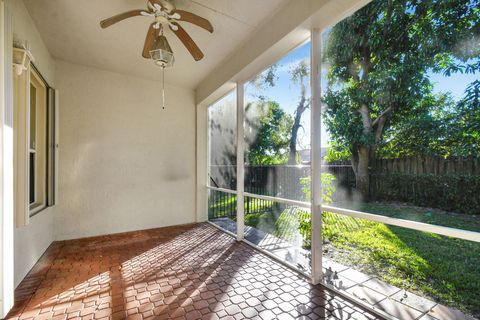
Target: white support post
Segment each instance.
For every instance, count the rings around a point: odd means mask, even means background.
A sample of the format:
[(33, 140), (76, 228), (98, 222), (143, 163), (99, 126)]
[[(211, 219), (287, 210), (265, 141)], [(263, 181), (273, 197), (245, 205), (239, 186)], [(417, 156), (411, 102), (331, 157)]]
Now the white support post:
[(311, 173), (312, 177), (311, 182), (311, 190), (312, 200), (311, 217), (312, 221), (311, 226), (311, 242), (312, 284), (319, 284), (322, 280), (322, 197), (321, 174), (321, 127), (322, 123), (321, 116), (321, 103), (320, 99), (321, 95), (321, 33), (319, 29), (313, 29), (311, 33)]
[(5, 78), (5, 72), (3, 54), (5, 52), (4, 43), (4, 2), (0, 0), (0, 51), (2, 55), (0, 59), (0, 318), (5, 317), (10, 306), (5, 306), (4, 301), (5, 292), (4, 289), (4, 281), (6, 273), (4, 269), (5, 259), (5, 240), (7, 240), (5, 236), (4, 218), (7, 212), (4, 207), (4, 182), (5, 180), (4, 176), (6, 169), (4, 165), (4, 125), (5, 103), (5, 86), (4, 82)]
[(243, 240), (244, 236), (244, 82), (238, 82), (236, 86), (237, 115), (236, 119), (237, 123), (237, 145), (236, 164), (237, 168), (236, 172), (237, 184), (237, 240), (239, 241)]
[(211, 140), (209, 107), (200, 103), (196, 108), (197, 125), (196, 123), (197, 130), (196, 139), (197, 179), (197, 222), (201, 222), (208, 221), (210, 190), (206, 187), (210, 185), (210, 144)]

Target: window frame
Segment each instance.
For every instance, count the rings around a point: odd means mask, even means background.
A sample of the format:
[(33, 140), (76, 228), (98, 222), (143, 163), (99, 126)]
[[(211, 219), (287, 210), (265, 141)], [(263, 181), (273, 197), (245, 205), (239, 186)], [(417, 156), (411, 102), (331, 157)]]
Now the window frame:
[[(29, 216), (31, 217), (40, 212), (47, 207), (47, 196), (48, 190), (47, 186), (48, 174), (48, 129), (49, 125), (48, 116), (48, 85), (35, 67), (31, 67), (29, 73), (29, 87), (30, 93), (32, 87), (36, 89), (35, 100), (35, 145), (31, 145), (31, 123), (29, 123), (28, 151), (28, 164), (29, 168), (28, 172), (29, 176), (28, 182), (29, 195), (30, 193), (32, 180), (30, 174), (33, 172), (35, 176), (33, 181), (34, 185), (34, 201), (29, 203)], [(29, 121), (31, 121), (32, 94), (27, 105), (29, 109)], [(33, 154), (34, 160), (34, 170), (32, 170), (30, 158)]]
[[(56, 204), (56, 173), (57, 161), (56, 157), (57, 139), (57, 107), (56, 90), (52, 87), (49, 84), (35, 65), (31, 61), (29, 70), (30, 76), (33, 74), (37, 82), (45, 88), (44, 95), (44, 105), (45, 109), (44, 116), (44, 130), (42, 138), (44, 141), (44, 166), (43, 164), (44, 175), (42, 183), (43, 191), (43, 201), (40, 205), (31, 208), (29, 204), (29, 217), (32, 217), (46, 209)], [(29, 78), (29, 82), (32, 83), (31, 78)], [(28, 140), (28, 147), (30, 147), (30, 143)]]
[[(56, 188), (58, 140), (58, 134), (55, 130), (58, 126), (57, 99), (57, 91), (52, 88), (35, 65), (31, 61), (21, 74), (13, 73), (13, 125), (14, 151), (13, 155), (14, 165), (14, 206), (16, 227), (21, 227), (29, 224), (30, 218), (51, 206), (55, 205), (57, 192)], [(30, 169), (35, 176), (35, 196), (30, 197)], [(31, 128), (30, 123), (31, 99), (35, 99), (33, 105), (38, 110), (34, 110), (35, 118), (35, 125)], [(35, 166), (31, 168), (30, 161), (31, 155), (41, 151), (41, 155), (34, 156), (37, 160)], [(31, 129), (35, 129), (35, 145), (30, 144)], [(31, 88), (36, 88), (36, 92), (31, 92)]]

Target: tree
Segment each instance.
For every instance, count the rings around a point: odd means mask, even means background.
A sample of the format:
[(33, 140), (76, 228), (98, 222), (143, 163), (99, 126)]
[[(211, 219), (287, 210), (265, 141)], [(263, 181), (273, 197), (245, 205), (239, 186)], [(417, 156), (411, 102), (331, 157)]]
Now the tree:
[(391, 159), (418, 155), (447, 157), (451, 154), (453, 146), (449, 141), (456, 125), (453, 113), (455, 109), (455, 102), (450, 94), (430, 94), (422, 99), (418, 105), (413, 108), (411, 112), (403, 117), (402, 121), (386, 128), (383, 139), (379, 144), (377, 148), (377, 155), (383, 159)]
[[(291, 127), (288, 149), (288, 164), (293, 165), (297, 164), (297, 147), (298, 133), (302, 126), (301, 122), (303, 113), (309, 108), (310, 102), (309, 98), (307, 96), (307, 82), (310, 72), (309, 64), (305, 60), (301, 60), (289, 70), (291, 81), (299, 85), (300, 87), (300, 96), (299, 101), (294, 113), (293, 122), (290, 127)], [(277, 73), (278, 66), (275, 63), (262, 73), (259, 74), (253, 81), (253, 83), (256, 87), (259, 93), (256, 97), (261, 102), (265, 102), (265, 97), (261, 94), (265, 87), (274, 87), (278, 78)], [(273, 160), (268, 157), (267, 156), (268, 161)], [(284, 115), (290, 117), (290, 116), (286, 114)], [(276, 160), (278, 164), (279, 159)]]
[[(369, 182), (369, 162), (374, 158), (388, 128), (400, 128), (411, 114), (421, 106), (425, 98), (430, 96), (432, 87), (427, 76), (429, 69), (446, 70), (450, 68), (456, 73), (454, 61), (458, 61), (466, 69), (468, 61), (479, 58), (478, 47), (480, 14), (478, 1), (464, 0), (375, 0), (352, 15), (338, 23), (330, 30), (325, 49), (325, 62), (329, 64), (329, 88), (324, 96), (324, 102), (327, 106), (325, 118), (331, 137), (336, 141), (337, 145), (348, 149), (351, 154), (351, 163), (356, 176), (357, 187), (364, 196), (368, 198)], [(478, 64), (468, 64), (474, 72), (479, 68)]]
[(476, 80), (467, 88), (465, 96), (457, 105), (454, 121), (456, 130), (451, 135), (455, 140), (451, 143), (454, 147), (451, 154), (458, 156), (464, 156), (475, 155), (476, 157), (480, 157), (480, 81)]
[(383, 141), (379, 144), (377, 154), (381, 158), (392, 158), (406, 157), (415, 155), (449, 157), (455, 157), (480, 156), (480, 106), (477, 100), (469, 101), (468, 90), (466, 96), (456, 104), (451, 94), (438, 94), (424, 99), (422, 106), (415, 109), (398, 125), (389, 127), (385, 132)]
[(308, 78), (309, 74), (309, 66), (305, 60), (301, 60), (290, 72), (292, 82), (300, 84), (300, 99), (294, 114), (294, 119), (291, 132), (289, 147), (289, 155), (288, 164), (295, 165), (297, 161), (297, 148), (296, 150), (297, 142), (298, 132), (301, 127), (301, 118), (304, 112), (309, 106), (309, 100), (306, 96), (307, 92), (306, 83), (305, 83)]
[(291, 117), (280, 107), (278, 103), (271, 101), (258, 101), (260, 102), (247, 104), (245, 117), (246, 123), (246, 130), (245, 134), (248, 147), (246, 151), (246, 157), (249, 164), (256, 165), (276, 164), (283, 163), (287, 161), (290, 138), (290, 134), (293, 122)]

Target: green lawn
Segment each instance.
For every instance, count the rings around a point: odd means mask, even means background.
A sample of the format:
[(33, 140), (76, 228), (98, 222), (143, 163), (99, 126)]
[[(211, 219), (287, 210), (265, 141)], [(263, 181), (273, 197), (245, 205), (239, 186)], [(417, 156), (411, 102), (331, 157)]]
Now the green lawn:
[[(340, 263), (354, 267), (358, 270), (377, 275), (388, 283), (431, 297), (442, 303), (453, 306), (476, 316), (480, 316), (480, 244), (476, 243), (398, 227), (391, 226), (361, 219), (355, 219), (330, 213), (324, 213), (324, 234), (328, 236), (334, 253), (337, 248), (340, 254), (334, 254), (334, 259)], [(412, 220), (476, 231), (480, 231), (480, 217), (457, 215), (415, 207), (377, 203), (368, 203), (357, 209), (363, 211)]]

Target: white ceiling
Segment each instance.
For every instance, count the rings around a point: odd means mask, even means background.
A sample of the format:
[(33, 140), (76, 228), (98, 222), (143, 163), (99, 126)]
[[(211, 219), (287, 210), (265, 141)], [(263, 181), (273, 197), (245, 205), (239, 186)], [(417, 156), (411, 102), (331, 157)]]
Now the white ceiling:
[[(136, 17), (125, 20), (105, 29), (100, 29), (99, 22), (103, 19), (128, 10), (145, 8), (146, 0), (23, 0), (53, 58), (55, 58), (78, 64), (151, 79), (160, 79), (160, 69), (149, 60), (142, 58), (141, 54), (148, 26), (152, 21), (145, 17)], [(177, 8), (187, 10), (210, 20), (215, 30), (213, 34), (195, 26), (184, 22), (182, 25), (195, 41), (205, 54), (205, 59), (195, 62), (183, 45), (169, 29), (167, 36), (175, 55), (175, 66), (166, 70), (166, 81), (172, 84), (189, 88), (196, 88), (205, 77), (237, 48), (242, 45), (255, 30), (285, 4), (289, 1), (287, 0), (175, 0)]]

